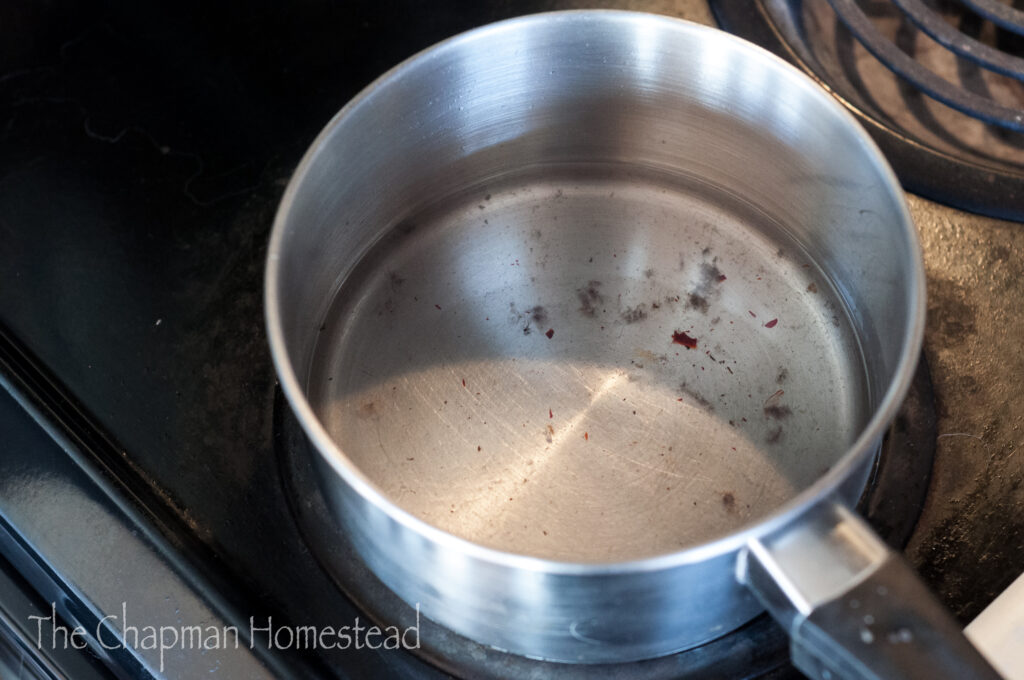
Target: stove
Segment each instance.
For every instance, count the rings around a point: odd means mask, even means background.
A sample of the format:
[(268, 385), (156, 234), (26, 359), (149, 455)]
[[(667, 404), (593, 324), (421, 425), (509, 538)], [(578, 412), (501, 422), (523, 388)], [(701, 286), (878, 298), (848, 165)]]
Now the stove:
[[(0, 398), (0, 675), (20, 677), (169, 677), (478, 678), (493, 677), (795, 678), (783, 633), (766, 616), (702, 647), (655, 661), (594, 668), (557, 666), (484, 648), (417, 617), (359, 564), (327, 517), (289, 412), (277, 389), (263, 331), (262, 274), (270, 223), (288, 176), (317, 132), (348, 99), (393, 64), (452, 34), (502, 18), (539, 11), (601, 6), (656, 12), (723, 26), (796, 64), (844, 102), (875, 137), (900, 176), (923, 241), (930, 299), (925, 351), (913, 390), (889, 433), (861, 511), (906, 556), (959, 619), (966, 624), (1018, 576), (1024, 562), (1024, 459), (1017, 455), (1024, 409), (1015, 394), (1024, 380), (1024, 317), (1016, 304), (1024, 294), (1024, 164), (1018, 55), (1023, 53), (1017, 15), (987, 0), (929, 4), (914, 0), (771, 0), (502, 1), (469, 5), (386, 0), (342, 6), (324, 2), (254, 2), (241, 8), (209, 3), (70, 3), (0, 6)], [(363, 648), (325, 649), (272, 632), (379, 623), (418, 624), (419, 652)], [(146, 634), (180, 630), (199, 625), (205, 644), (148, 645)], [(984, 43), (981, 60), (952, 55)], [(139, 635), (127, 645), (122, 634), (134, 627)]]

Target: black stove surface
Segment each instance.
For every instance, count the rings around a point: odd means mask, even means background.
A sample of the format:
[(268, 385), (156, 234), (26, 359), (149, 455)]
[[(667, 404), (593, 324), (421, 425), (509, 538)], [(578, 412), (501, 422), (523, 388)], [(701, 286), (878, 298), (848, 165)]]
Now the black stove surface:
[[(478, 25), (524, 13), (584, 6), (574, 2), (423, 3), (390, 1), (335, 3), (309, 2), (195, 3), (10, 3), (0, 6), (0, 372), (1, 382), (39, 423), (46, 421), (65, 434), (51, 436), (95, 484), (129, 499), (125, 508), (110, 510), (128, 525), (153, 526), (167, 565), (227, 621), (267, 620), (296, 625), (335, 626), (365, 615), (344, 596), (305, 542), (296, 522), (274, 442), (275, 378), (265, 340), (262, 305), (263, 262), (273, 213), (292, 169), (316, 133), (343, 104), (379, 74), (433, 42)], [(446, 678), (445, 672), (411, 654), (369, 650), (321, 651), (269, 650), (260, 642), (255, 662), (276, 675)], [(0, 482), (0, 528), (22, 539), (0, 540), (0, 552), (17, 565), (32, 548), (15, 519), (21, 497), (11, 491), (54, 477), (56, 466), (33, 477), (29, 434), (0, 444), (0, 452), (27, 481), (19, 488)], [(158, 676), (152, 654), (127, 659), (114, 654), (109, 659), (128, 675)], [(97, 582), (113, 589), (146, 584), (114, 561)], [(691, 5), (640, 0), (600, 5), (686, 15)], [(58, 520), (36, 527), (54, 542), (83, 540)], [(54, 600), (38, 583), (61, 580), (51, 572), (64, 564), (57, 558), (29, 580)], [(991, 599), (987, 593), (957, 592), (959, 612)], [(4, 433), (32, 429), (32, 422), (1, 414)], [(60, 613), (83, 622), (97, 612), (75, 612), (75, 597), (68, 597)], [(772, 651), (756, 672), (779, 667), (784, 657)], [(771, 677), (792, 677), (784, 666)], [(28, 507), (26, 526), (38, 516)]]

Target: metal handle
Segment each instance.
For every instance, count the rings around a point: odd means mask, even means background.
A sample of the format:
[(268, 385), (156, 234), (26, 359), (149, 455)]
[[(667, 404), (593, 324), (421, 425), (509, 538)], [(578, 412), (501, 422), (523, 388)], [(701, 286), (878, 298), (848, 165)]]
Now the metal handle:
[(823, 503), (789, 525), (768, 536), (750, 541), (740, 557), (738, 579), (749, 587), (790, 635), (792, 663), (810, 678), (818, 680), (894, 680), (898, 679), (957, 680), (999, 680), (1000, 676), (964, 636), (958, 624), (900, 556), (890, 550), (861, 518), (843, 505)]

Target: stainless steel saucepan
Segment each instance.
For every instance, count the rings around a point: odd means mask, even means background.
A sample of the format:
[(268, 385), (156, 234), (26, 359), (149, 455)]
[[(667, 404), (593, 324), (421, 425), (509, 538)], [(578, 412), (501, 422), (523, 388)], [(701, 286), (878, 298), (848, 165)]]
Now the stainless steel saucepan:
[(471, 31), (421, 53), (384, 75), (344, 108), (314, 142), (286, 190), (272, 234), (266, 282), (267, 329), (282, 388), (313, 445), (325, 496), (362, 557), (384, 584), (435, 621), (483, 644), (530, 657), (570, 663), (621, 662), (670, 654), (723, 635), (767, 608), (790, 632), (796, 665), (814, 677), (996, 678), (911, 570), (850, 510), (866, 484), (883, 432), (907, 391), (922, 342), (925, 290), (917, 238), (896, 179), (865, 131), (814, 83), (768, 53), (716, 30), (653, 15), (585, 11), (523, 17)]

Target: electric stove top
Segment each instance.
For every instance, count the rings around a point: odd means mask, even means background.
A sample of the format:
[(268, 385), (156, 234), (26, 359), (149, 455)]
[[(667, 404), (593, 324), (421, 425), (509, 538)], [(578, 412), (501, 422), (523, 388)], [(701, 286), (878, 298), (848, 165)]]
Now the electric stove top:
[[(758, 42), (808, 71), (860, 112), (910, 190), (908, 198), (924, 244), (930, 300), (924, 359), (910, 398), (890, 433), (862, 510), (966, 624), (1024, 568), (1024, 458), (1018, 456), (1024, 410), (1016, 395), (1023, 380), (1024, 237), (1020, 223), (1018, 131), (962, 121), (930, 99), (909, 98), (939, 124), (912, 122), (885, 97), (858, 84), (878, 78), (884, 92), (905, 92), (898, 78), (886, 76), (825, 0), (566, 2), (417, 3), (383, 0), (342, 4), (311, 0), (299, 3), (29, 3), (0, 5), (0, 412), (0, 669), (33, 677), (293, 677), (360, 678), (531, 677), (793, 678), (785, 637), (766, 616), (706, 646), (653, 662), (587, 669), (553, 666), (481, 647), (424, 622), (420, 652), (363, 648), (323, 649), (272, 632), (411, 620), (385, 588), (366, 588), (368, 578), (327, 521), (276, 386), (264, 335), (262, 304), (263, 260), (272, 217), (289, 175), (315, 134), (346, 101), (390, 66), (445, 37), (488, 22), (531, 12), (599, 6), (656, 12), (714, 24)], [(146, 630), (200, 625), (204, 633), (237, 629), (239, 642), (147, 647)], [(914, 36), (914, 24), (883, 8), (877, 26)], [(1017, 43), (979, 24), (977, 35), (1013, 53)], [(360, 580), (371, 598), (357, 603), (345, 596), (347, 584)], [(982, 79), (1000, 97), (1016, 96), (1016, 85)], [(130, 626), (139, 630), (133, 645), (118, 637)]]

